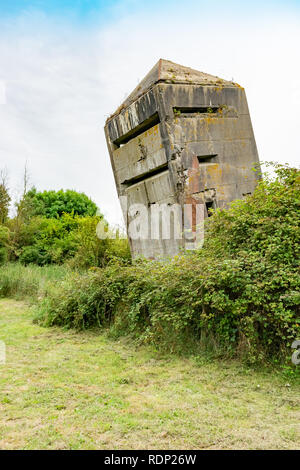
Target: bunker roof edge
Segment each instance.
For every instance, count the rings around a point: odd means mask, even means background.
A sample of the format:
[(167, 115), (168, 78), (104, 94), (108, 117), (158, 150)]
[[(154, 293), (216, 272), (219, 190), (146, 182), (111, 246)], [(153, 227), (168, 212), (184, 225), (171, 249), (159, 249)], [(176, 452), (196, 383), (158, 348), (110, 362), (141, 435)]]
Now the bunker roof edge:
[(162, 82), (173, 84), (185, 84), (203, 86), (221, 86), (241, 88), (239, 84), (221, 78), (213, 75), (198, 71), (188, 67), (180, 65), (168, 60), (160, 59), (159, 60), (143, 79), (140, 82), (137, 86), (117, 109), (117, 110), (106, 119), (106, 123), (112, 119), (131, 104), (138, 99), (156, 85), (157, 83)]

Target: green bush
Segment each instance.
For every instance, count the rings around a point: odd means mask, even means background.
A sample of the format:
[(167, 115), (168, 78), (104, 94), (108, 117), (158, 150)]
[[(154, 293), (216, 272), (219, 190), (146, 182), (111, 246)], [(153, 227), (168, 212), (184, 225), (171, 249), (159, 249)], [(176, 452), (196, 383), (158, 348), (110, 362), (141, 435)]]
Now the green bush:
[(15, 217), (5, 221), (5, 226), (0, 224), (0, 264), (9, 261), (20, 261), (23, 265), (34, 264), (40, 266), (66, 263), (73, 269), (86, 269), (93, 266), (103, 267), (116, 258), (123, 263), (130, 263), (131, 259), (128, 241), (117, 236), (112, 239), (99, 239), (96, 232), (97, 227), (100, 221), (104, 226), (106, 231), (110, 230), (102, 215), (96, 215), (97, 207), (85, 194), (70, 190), (50, 191), (38, 192), (34, 187), (24, 195), (16, 205), (17, 213)]
[(31, 190), (27, 192), (22, 203), (26, 208), (26, 212), (30, 213), (31, 216), (40, 216), (48, 218), (60, 218), (65, 213), (83, 216), (94, 216), (97, 212), (97, 207), (95, 203), (83, 193), (79, 193), (73, 190), (65, 190), (54, 191), (54, 190), (39, 192), (33, 187)]
[(0, 224), (0, 266), (5, 263), (7, 262), (8, 256), (9, 236), (9, 229), (5, 226)]
[[(111, 238), (99, 239), (96, 232), (97, 226), (100, 221), (105, 224), (104, 220), (97, 217), (80, 217), (76, 218), (77, 226), (70, 235), (70, 239), (74, 247), (74, 256), (69, 260), (69, 265), (73, 268), (105, 267), (112, 259), (117, 259), (121, 262), (126, 263), (130, 263), (131, 259), (129, 244), (127, 239), (119, 238), (118, 234), (110, 231)], [(106, 225), (107, 230), (109, 230), (107, 223)]]
[(0, 266), (7, 262), (8, 256), (8, 251), (6, 247), (0, 247)]
[(36, 246), (27, 246), (23, 248), (21, 253), (19, 259), (20, 262), (25, 265), (32, 264), (36, 264), (40, 266), (44, 265), (49, 263), (50, 259), (46, 252), (44, 252)]
[[(100, 267), (106, 266), (111, 260), (116, 258), (125, 263), (130, 262), (131, 258), (129, 246), (127, 239), (122, 239), (117, 237), (114, 239), (98, 239), (96, 231), (97, 225), (101, 220), (105, 225), (106, 223), (101, 216), (79, 216), (65, 213), (59, 218), (33, 217), (21, 225), (18, 231), (18, 238), (15, 247), (15, 258), (25, 265), (32, 263), (42, 266), (49, 264), (59, 264), (68, 263), (71, 268), (85, 269), (93, 266)], [(13, 233), (13, 223), (9, 228)], [(0, 247), (1, 245), (1, 231), (0, 233)]]

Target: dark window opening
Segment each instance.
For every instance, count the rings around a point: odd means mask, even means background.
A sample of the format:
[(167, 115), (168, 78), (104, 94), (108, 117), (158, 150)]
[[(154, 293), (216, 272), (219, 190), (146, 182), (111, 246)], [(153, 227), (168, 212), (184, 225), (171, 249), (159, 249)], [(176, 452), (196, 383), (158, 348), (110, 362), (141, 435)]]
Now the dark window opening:
[(158, 113), (156, 113), (150, 117), (133, 129), (127, 133), (117, 139), (113, 142), (117, 147), (119, 147), (128, 142), (134, 138), (160, 123), (160, 121)]
[(214, 154), (210, 155), (198, 155), (197, 157), (199, 164), (209, 162), (214, 160), (217, 155), (218, 154)]
[(212, 201), (208, 201), (205, 203), (207, 214), (208, 218), (209, 217), (212, 215), (212, 211), (211, 213), (210, 209), (214, 209), (214, 202)]
[(179, 116), (181, 114), (216, 114), (222, 108), (218, 107), (174, 107), (173, 110), (175, 116)]
[(125, 186), (129, 187), (133, 185), (142, 181), (144, 181), (151, 177), (155, 176), (168, 170), (168, 163), (166, 163), (162, 165), (141, 175), (123, 181), (122, 184), (127, 185)]

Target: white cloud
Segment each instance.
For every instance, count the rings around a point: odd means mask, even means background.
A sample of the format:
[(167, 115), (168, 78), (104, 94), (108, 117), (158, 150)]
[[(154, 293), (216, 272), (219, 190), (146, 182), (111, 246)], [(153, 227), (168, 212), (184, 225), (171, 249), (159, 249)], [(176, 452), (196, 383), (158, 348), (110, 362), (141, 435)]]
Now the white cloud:
[(162, 9), (156, 13), (121, 15), (119, 19), (105, 27), (79, 28), (58, 24), (40, 14), (28, 14), (2, 29), (0, 35), (0, 79), (6, 83), (6, 105), (0, 105), (0, 166), (7, 166), (11, 175), (11, 185), (16, 186), (16, 180), (20, 181), (24, 163), (28, 161), (33, 183), (40, 189), (59, 188), (73, 188), (85, 192), (95, 200), (111, 222), (116, 223), (121, 218), (103, 130), (105, 119), (117, 107), (160, 57), (229, 79), (234, 79), (246, 88), (253, 125), (261, 159), (295, 163), (299, 160), (298, 139), (300, 118), (298, 110), (300, 106), (298, 46), (300, 42), (300, 16), (282, 13), (276, 17), (269, 15), (238, 17), (208, 9), (202, 11), (195, 6), (181, 11), (177, 10), (167, 13)]

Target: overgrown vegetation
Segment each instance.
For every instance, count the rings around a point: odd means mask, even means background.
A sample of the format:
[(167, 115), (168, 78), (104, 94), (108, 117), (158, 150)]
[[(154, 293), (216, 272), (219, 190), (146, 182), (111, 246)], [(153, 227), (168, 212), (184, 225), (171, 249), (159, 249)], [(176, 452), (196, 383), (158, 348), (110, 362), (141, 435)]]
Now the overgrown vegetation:
[(238, 356), (252, 363), (271, 360), (282, 361), (291, 355), (290, 348), (292, 341), (300, 337), (299, 294), (299, 170), (277, 165), (274, 178), (265, 177), (258, 185), (253, 195), (233, 203), (229, 210), (216, 210), (209, 219), (204, 247), (199, 251), (182, 254), (167, 262), (139, 260), (131, 264), (127, 241), (122, 239), (99, 240), (96, 234), (96, 227), (102, 216), (62, 212), (61, 216), (51, 217), (30, 214), (23, 196), (17, 216), (0, 225), (0, 255), (3, 263), (10, 258), (20, 262), (4, 264), (0, 270), (0, 297), (31, 298), (37, 305), (36, 321), (44, 325), (58, 325), (70, 328), (83, 329), (97, 327), (108, 328), (112, 336), (129, 335), (140, 343), (152, 343), (158, 348), (170, 351), (195, 351), (201, 349), (213, 355)]
[(290, 357), (290, 346), (293, 340), (300, 337), (299, 320), (299, 171), (285, 166), (276, 166), (276, 179), (266, 178), (260, 182), (254, 194), (243, 200), (234, 202), (229, 210), (217, 210), (209, 220), (208, 234), (204, 247), (198, 252), (179, 256), (167, 263), (140, 261), (131, 266), (110, 265), (104, 269), (95, 269), (81, 275), (75, 274), (69, 276), (52, 290), (40, 305), (37, 320), (46, 325), (59, 325), (81, 329), (96, 326), (109, 326), (113, 335), (130, 334), (140, 341), (153, 343), (159, 347), (171, 350), (181, 350), (201, 347), (215, 354), (237, 355), (251, 362)]
[(73, 190), (65, 190), (53, 191), (54, 190), (39, 192), (34, 187), (31, 190), (27, 192), (24, 198), (24, 202), (30, 209), (32, 216), (43, 216), (49, 218), (58, 218), (67, 213), (82, 216), (95, 216), (97, 212), (97, 205), (83, 193), (79, 193)]
[(97, 205), (84, 194), (71, 190), (49, 191), (39, 192), (34, 188), (27, 190), (28, 182), (25, 168), (23, 195), (16, 204), (16, 213), (14, 217), (8, 218), (10, 199), (5, 171), (0, 174), (0, 265), (8, 261), (18, 261), (24, 265), (33, 264), (41, 266), (57, 264), (68, 264), (71, 268), (84, 269), (92, 266), (103, 267), (115, 258), (124, 263), (129, 263), (131, 258), (127, 239), (119, 237), (119, 233), (115, 233), (113, 238), (99, 239), (95, 230), (100, 221), (107, 232), (111, 230), (101, 214), (97, 215)]

